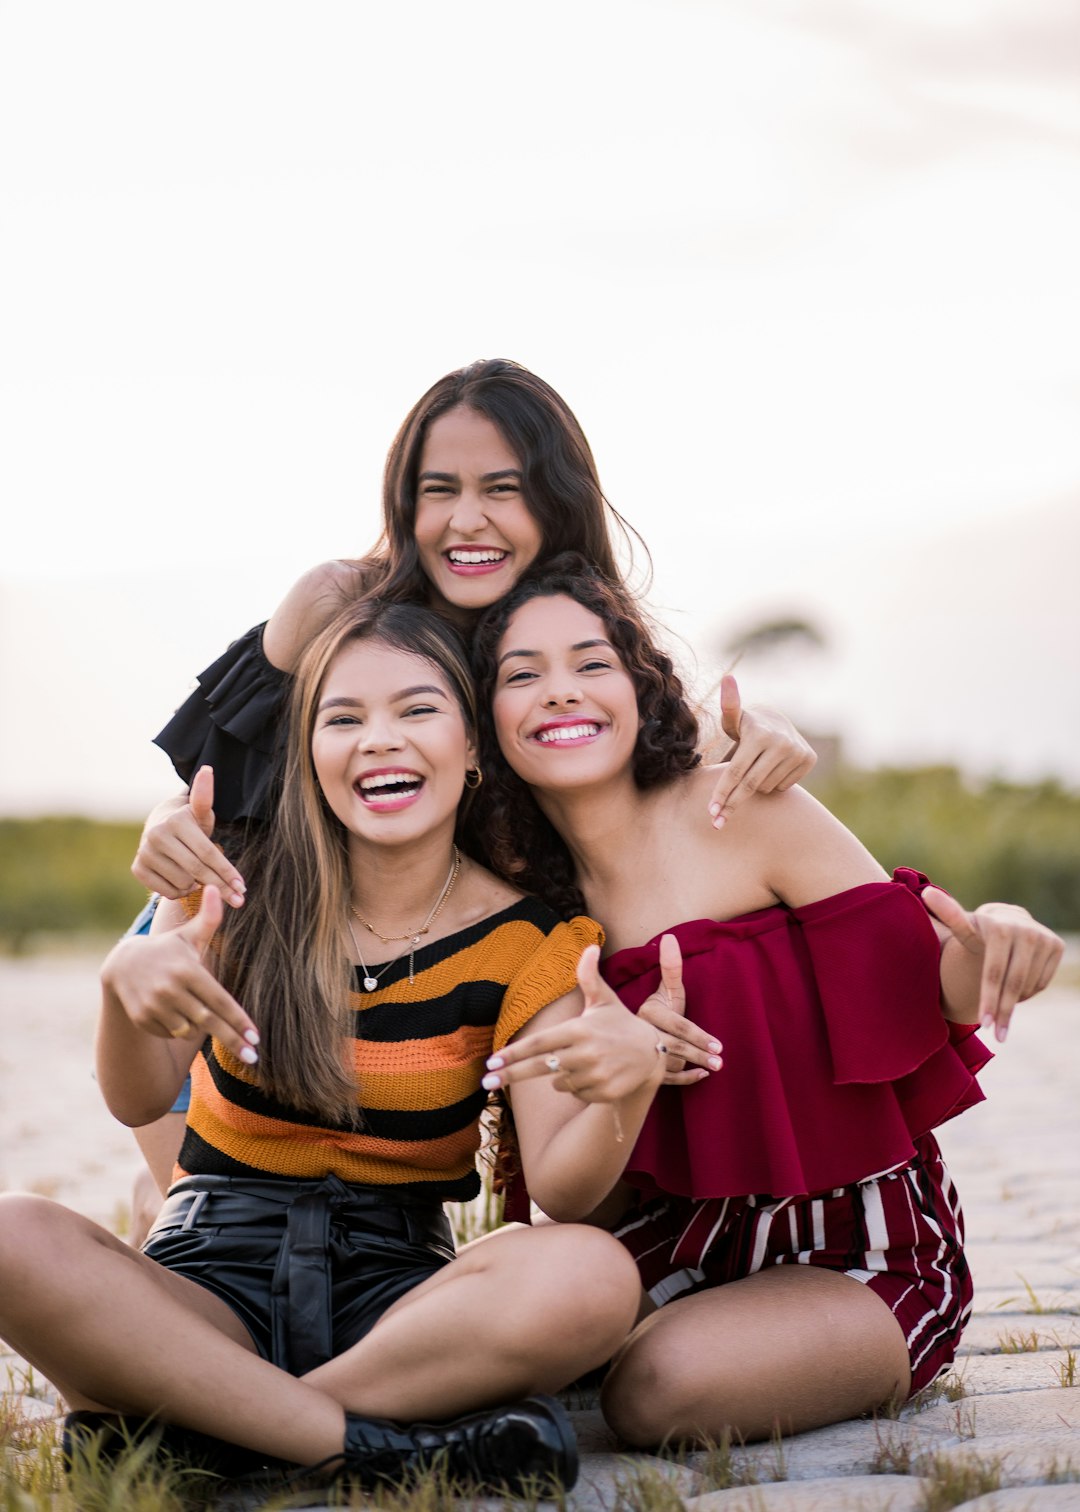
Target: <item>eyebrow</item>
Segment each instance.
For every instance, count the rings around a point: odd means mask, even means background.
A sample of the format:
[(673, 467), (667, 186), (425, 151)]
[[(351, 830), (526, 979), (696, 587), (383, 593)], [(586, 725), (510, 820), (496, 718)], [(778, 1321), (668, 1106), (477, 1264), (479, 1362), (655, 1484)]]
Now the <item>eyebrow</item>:
[[(520, 469), (504, 469), (483, 474), (480, 478), (481, 483), (487, 483), (506, 478), (512, 478), (520, 482), (522, 478), (522, 473)], [(419, 474), (418, 481), (430, 480), (446, 482), (456, 482), (459, 475), (451, 473), (428, 470)]]
[[(445, 699), (449, 697), (446, 690), (436, 685), (417, 685), (402, 690), (392, 695), (389, 702), (397, 702), (421, 694), (438, 696)], [(363, 700), (344, 696), (322, 700), (317, 712), (322, 712), (328, 709), (346, 707), (354, 708), (363, 707)]]
[[(606, 639), (600, 638), (575, 643), (570, 647), (571, 651), (576, 652), (594, 648), (606, 648), (614, 654), (614, 649)], [(538, 651), (522, 649), (506, 651), (499, 659), (498, 663), (499, 667), (507, 660), (515, 657), (530, 658), (538, 657), (542, 654)]]

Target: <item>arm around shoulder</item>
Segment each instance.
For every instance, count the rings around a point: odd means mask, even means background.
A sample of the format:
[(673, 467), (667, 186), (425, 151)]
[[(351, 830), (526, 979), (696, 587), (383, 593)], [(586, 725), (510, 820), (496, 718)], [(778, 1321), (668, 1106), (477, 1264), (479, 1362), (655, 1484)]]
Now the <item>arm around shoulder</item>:
[(292, 587), (265, 626), (262, 643), (264, 656), (271, 665), (290, 674), (294, 672), (306, 648), (351, 600), (363, 594), (372, 586), (373, 568), (368, 561), (334, 560), (322, 563), (306, 572)]

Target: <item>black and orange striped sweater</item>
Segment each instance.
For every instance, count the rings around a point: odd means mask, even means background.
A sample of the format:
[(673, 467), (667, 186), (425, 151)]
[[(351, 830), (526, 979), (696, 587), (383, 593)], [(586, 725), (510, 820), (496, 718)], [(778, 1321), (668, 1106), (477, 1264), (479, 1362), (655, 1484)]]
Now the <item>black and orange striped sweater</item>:
[(311, 1179), (333, 1174), (344, 1181), (407, 1189), (439, 1200), (469, 1200), (481, 1189), (475, 1160), (480, 1140), (479, 1120), (488, 1098), (480, 1084), (488, 1055), (502, 1046), (541, 1009), (575, 987), (575, 969), (583, 948), (603, 938), (599, 926), (583, 916), (567, 923), (535, 898), (525, 898), (462, 931), (417, 949), (411, 986), (407, 954), (380, 976), (377, 991), (350, 993), (360, 1127), (331, 1126), (270, 1096), (257, 1085), (257, 1068), (248, 1068), (215, 1039), (204, 1042), (192, 1065), (191, 1101), (176, 1176), (210, 1174)]

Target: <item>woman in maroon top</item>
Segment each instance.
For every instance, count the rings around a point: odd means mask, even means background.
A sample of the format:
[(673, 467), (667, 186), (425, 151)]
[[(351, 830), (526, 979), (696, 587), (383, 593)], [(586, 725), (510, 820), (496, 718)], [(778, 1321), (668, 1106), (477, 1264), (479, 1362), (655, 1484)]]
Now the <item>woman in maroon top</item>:
[[(606, 978), (634, 1010), (662, 984), (668, 1007), (647, 1011), (667, 1042), (672, 1068), (629, 1155), (623, 1185), (593, 1217), (617, 1232), (637, 1259), (645, 1293), (642, 1321), (616, 1357), (602, 1392), (605, 1414), (624, 1439), (638, 1446), (732, 1431), (746, 1439), (802, 1430), (857, 1414), (926, 1385), (952, 1358), (972, 1300), (958, 1201), (930, 1130), (981, 1097), (973, 1076), (990, 1056), (974, 1033), (979, 1021), (1004, 1039), (1013, 1005), (1048, 984), (1062, 944), (1021, 909), (989, 903), (970, 914), (914, 871), (888, 877), (852, 834), (803, 790), (747, 799), (737, 824), (717, 833), (700, 802), (715, 776), (698, 762), (696, 725), (668, 659), (654, 647), (630, 600), (572, 557), (524, 580), (481, 624), (475, 645), (482, 709), (490, 705), (482, 820), (492, 862), (564, 911), (586, 909), (607, 928)], [(487, 1086), (554, 1074), (557, 1086), (587, 1100), (604, 1092), (611, 1067), (582, 1018), (491, 1058)]]

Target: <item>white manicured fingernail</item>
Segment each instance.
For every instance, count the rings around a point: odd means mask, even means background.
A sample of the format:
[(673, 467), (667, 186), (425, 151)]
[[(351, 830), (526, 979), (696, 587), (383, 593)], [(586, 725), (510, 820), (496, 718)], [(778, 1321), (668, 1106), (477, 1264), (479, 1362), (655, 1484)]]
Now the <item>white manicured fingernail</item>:
[(720, 1042), (714, 1040), (710, 1040), (707, 1046), (707, 1050), (712, 1054), (717, 1055), (722, 1051), (722, 1046)]
[(489, 1070), (497, 1070), (502, 1069), (505, 1064), (504, 1058), (500, 1055), (494, 1054), (486, 1060), (486, 1065)]
[(709, 812), (714, 818), (720, 814), (720, 805), (717, 803), (712, 803), (709, 808)]
[(713, 820), (713, 826), (718, 830), (723, 828), (727, 820), (721, 815), (717, 815)]
[(499, 1076), (495, 1074), (488, 1074), (483, 1077), (481, 1084), (485, 1090), (493, 1090), (498, 1089), (501, 1085), (501, 1080)]
[(708, 1065), (711, 1070), (715, 1071), (721, 1069), (722, 1063), (718, 1057), (713, 1056), (708, 1058)]
[(260, 1041), (260, 1037), (259, 1033), (256, 1029), (252, 1028), (244, 1032), (244, 1037), (250, 1045), (257, 1045)]
[(239, 1058), (246, 1064), (253, 1065), (258, 1062), (258, 1055), (256, 1051), (249, 1046), (245, 1046), (239, 1053)]

